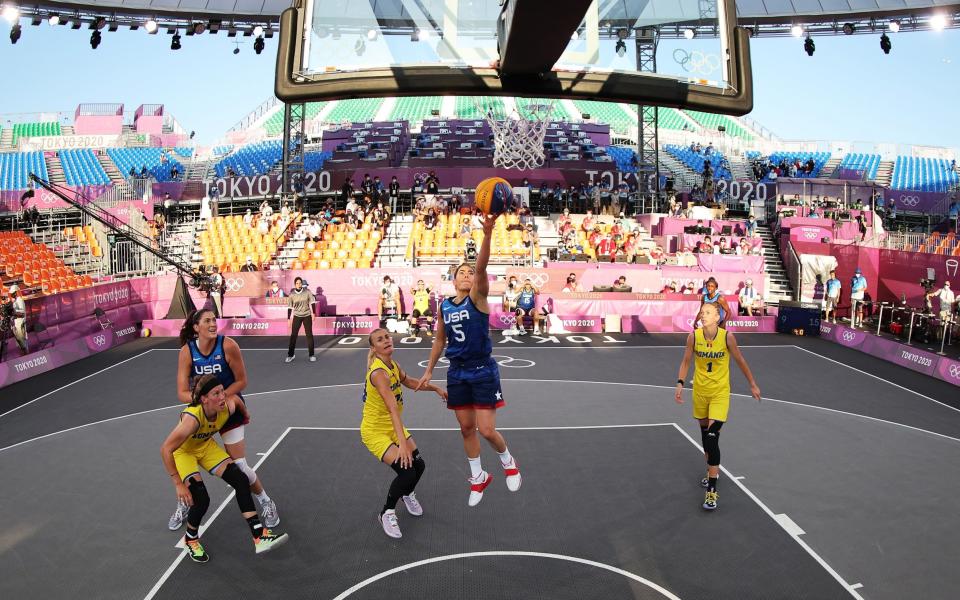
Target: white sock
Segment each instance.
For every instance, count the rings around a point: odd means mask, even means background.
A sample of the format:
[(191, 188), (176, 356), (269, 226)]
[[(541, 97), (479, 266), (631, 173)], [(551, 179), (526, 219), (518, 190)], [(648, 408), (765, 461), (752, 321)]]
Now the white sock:
[(498, 453), (500, 458), (501, 464), (504, 466), (509, 465), (513, 459), (510, 453), (508, 448), (505, 448), (504, 452)]
[(468, 457), (468, 462), (470, 466), (471, 472), (471, 477), (475, 479), (479, 477), (483, 472), (481, 464), (481, 459), (479, 456), (475, 458)]
[(253, 494), (261, 506), (265, 503), (270, 502), (270, 499), (265, 490), (258, 494)]

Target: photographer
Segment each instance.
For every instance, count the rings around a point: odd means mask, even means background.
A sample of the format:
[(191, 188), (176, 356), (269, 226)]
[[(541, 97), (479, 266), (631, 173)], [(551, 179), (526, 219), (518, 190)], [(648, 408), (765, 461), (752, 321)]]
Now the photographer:
[(28, 345), (26, 323), (26, 312), (25, 301), (20, 293), (18, 285), (12, 285), (9, 289), (11, 299), (12, 311), (12, 332), (22, 355), (29, 354)]
[(945, 281), (942, 288), (938, 290), (929, 290), (926, 295), (928, 305), (931, 299), (935, 297), (939, 298), (939, 317), (942, 322), (946, 322), (951, 321), (954, 304), (956, 300), (955, 295), (951, 288), (949, 281)]
[(219, 268), (215, 266), (211, 267), (210, 282), (210, 286), (208, 290), (208, 297), (213, 300), (216, 316), (218, 318), (223, 318), (223, 304), (226, 288), (226, 283), (224, 278), (219, 272)]

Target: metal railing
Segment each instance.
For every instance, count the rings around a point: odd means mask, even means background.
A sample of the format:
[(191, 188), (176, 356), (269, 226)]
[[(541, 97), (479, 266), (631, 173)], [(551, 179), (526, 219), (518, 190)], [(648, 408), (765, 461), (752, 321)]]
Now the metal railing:
[(947, 255), (953, 255), (960, 246), (960, 238), (944, 236), (934, 237), (925, 233), (907, 232), (889, 232), (886, 238), (879, 242), (877, 246), (885, 249), (911, 251), (919, 251), (922, 246), (923, 252)]
[(793, 300), (798, 301), (800, 300), (802, 277), (802, 266), (792, 243), (788, 242), (788, 259), (784, 265), (788, 275), (791, 286), (793, 290)]

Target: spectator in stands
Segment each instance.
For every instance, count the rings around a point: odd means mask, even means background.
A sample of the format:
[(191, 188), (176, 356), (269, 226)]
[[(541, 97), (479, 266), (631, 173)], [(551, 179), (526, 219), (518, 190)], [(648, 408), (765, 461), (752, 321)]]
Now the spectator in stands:
[(927, 299), (937, 297), (939, 300), (939, 317), (942, 322), (946, 322), (951, 321), (953, 313), (954, 305), (956, 300), (954, 292), (951, 290), (950, 281), (944, 281), (943, 285), (941, 289), (932, 291), (927, 294)]
[(759, 297), (753, 285), (752, 279), (747, 278), (744, 285), (738, 294), (740, 310), (740, 313), (749, 316), (754, 316), (755, 310), (759, 315), (762, 310), (762, 301)]
[(286, 297), (285, 292), (281, 289), (278, 280), (273, 280), (271, 286), (265, 294), (265, 298), (282, 298)]
[(750, 212), (745, 224), (746, 232), (747, 237), (752, 236), (757, 226), (757, 222), (753, 212)]
[(714, 253), (719, 254), (727, 254), (730, 248), (727, 238), (725, 236), (721, 235), (714, 245)]
[(424, 224), (424, 228), (427, 230), (433, 230), (438, 222), (438, 212), (436, 208), (428, 211), (423, 220)]
[(851, 327), (856, 328), (863, 325), (863, 304), (866, 288), (867, 290), (867, 280), (863, 275), (861, 269), (857, 267), (851, 280)]
[(592, 233), (596, 225), (596, 222), (593, 216), (593, 211), (588, 209), (584, 218), (581, 223), (581, 230), (588, 234)]
[(584, 288), (578, 281), (576, 273), (571, 272), (567, 277), (566, 281), (566, 285), (563, 291), (572, 292), (583, 292)]
[(253, 262), (252, 256), (246, 256), (246, 260), (245, 264), (240, 267), (240, 272), (255, 272), (260, 270)]
[(15, 284), (9, 287), (9, 292), (12, 304), (13, 311), (12, 320), (12, 332), (22, 356), (29, 353), (28, 335), (26, 324), (26, 306), (18, 285)]
[(615, 257), (616, 245), (611, 234), (607, 232), (595, 245), (597, 261), (604, 261), (608, 260), (613, 263)]
[(857, 226), (861, 237), (860, 242), (864, 242), (867, 231), (866, 221), (862, 213), (858, 213), (856, 217)]
[(830, 321), (831, 313), (833, 313), (833, 323), (836, 323), (836, 309), (839, 303), (841, 290), (841, 282), (836, 276), (836, 271), (831, 269), (829, 274), (830, 276), (825, 285), (825, 312), (824, 321)]
[(145, 165), (142, 165), (140, 172), (140, 177), (145, 179), (145, 178), (149, 177), (149, 172), (146, 167)]
[(650, 259), (652, 264), (660, 265), (665, 264), (666, 260), (665, 256), (665, 252), (662, 246), (658, 244), (649, 252)]
[(521, 240), (525, 248), (529, 249), (538, 245), (539, 241), (539, 238), (531, 223), (525, 227), (521, 234)]
[(440, 184), (439, 179), (435, 172), (436, 171), (430, 171), (426, 180), (425, 185), (427, 194), (435, 195), (439, 193), (439, 186)]
[(260, 216), (258, 220), (258, 224), (257, 226), (258, 232), (262, 235), (268, 235), (270, 228), (270, 219), (264, 216)]
[(345, 211), (348, 215), (353, 215), (357, 210), (359, 205), (351, 195), (346, 204)]
[(691, 279), (683, 286), (682, 293), (687, 295), (692, 294), (696, 294), (700, 293), (701, 289), (697, 287), (695, 283)]
[(231, 177), (232, 178), (237, 176), (237, 174), (233, 168), (232, 166), (228, 166), (226, 171), (227, 177)]
[(154, 220), (154, 227), (156, 231), (157, 237), (159, 237), (160, 233), (164, 231), (166, 227), (166, 222), (163, 211), (156, 213)]
[(248, 208), (245, 213), (243, 219), (243, 223), (248, 227), (252, 226), (253, 220), (252, 210)]
[(397, 206), (399, 199), (399, 193), (400, 187), (396, 176), (392, 176), (391, 181), (388, 187), (390, 201), (390, 213), (395, 214), (397, 210)]
[(316, 243), (321, 241), (322, 239), (323, 228), (320, 223), (317, 219), (313, 218), (308, 225), (306, 232), (307, 238), (311, 240)]
[(697, 245), (695, 251), (696, 253), (707, 254), (713, 253), (713, 246), (711, 238), (708, 234)]
[(423, 192), (423, 182), (421, 177), (418, 173), (414, 177), (413, 182), (411, 188), (411, 195), (415, 197)]
[(348, 200), (352, 199), (354, 192), (354, 185), (352, 180), (349, 176), (345, 178), (343, 184), (341, 185), (340, 192), (341, 200), (346, 204)]
[(365, 173), (360, 187), (363, 195), (367, 196), (371, 196), (374, 191), (374, 182), (369, 173)]
[(387, 222), (389, 219), (389, 214), (384, 206), (382, 202), (378, 202), (376, 206), (371, 213), (371, 223), (375, 229), (380, 229), (386, 226)]
[(400, 305), (400, 290), (398, 285), (393, 282), (390, 276), (384, 276), (378, 304), (378, 318), (382, 326), (385, 326), (386, 319), (399, 317)]
[(661, 292), (663, 294), (674, 294), (679, 293), (679, 285), (677, 281), (671, 281), (669, 284), (665, 285)]
[(269, 218), (273, 213), (273, 210), (269, 203), (267, 199), (264, 199), (259, 207), (259, 212), (262, 218), (263, 217)]
[(135, 168), (132, 165), (129, 171), (129, 176), (132, 178), (137, 178), (138, 174)]
[(612, 287), (614, 292), (632, 292), (632, 287), (627, 284), (626, 276), (621, 275), (614, 282)]

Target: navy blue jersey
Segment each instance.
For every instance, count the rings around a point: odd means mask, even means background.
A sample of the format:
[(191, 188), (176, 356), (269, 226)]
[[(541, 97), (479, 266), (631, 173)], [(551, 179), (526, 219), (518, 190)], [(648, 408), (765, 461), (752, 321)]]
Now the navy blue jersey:
[(487, 314), (478, 310), (468, 295), (460, 304), (455, 303), (453, 298), (446, 298), (441, 305), (441, 309), (447, 341), (445, 356), (449, 359), (455, 359), (463, 361), (486, 359), (490, 357), (492, 350), (492, 344), (489, 334), (489, 318)]
[(725, 312), (719, 302), (721, 295), (719, 289), (712, 297), (704, 290), (703, 297), (703, 302), (706, 304), (715, 304), (719, 312), (720, 316), (720, 320), (723, 321), (725, 317)]
[(192, 376), (198, 376), (209, 374), (215, 375), (225, 388), (229, 387), (236, 379), (234, 374), (226, 359), (225, 351), (223, 346), (224, 336), (218, 335), (213, 349), (208, 355), (204, 355), (199, 349), (196, 340), (190, 340), (188, 343), (191, 354), (192, 364)]
[(533, 309), (535, 305), (535, 291), (532, 289), (521, 289), (517, 302), (517, 306), (525, 310)]

